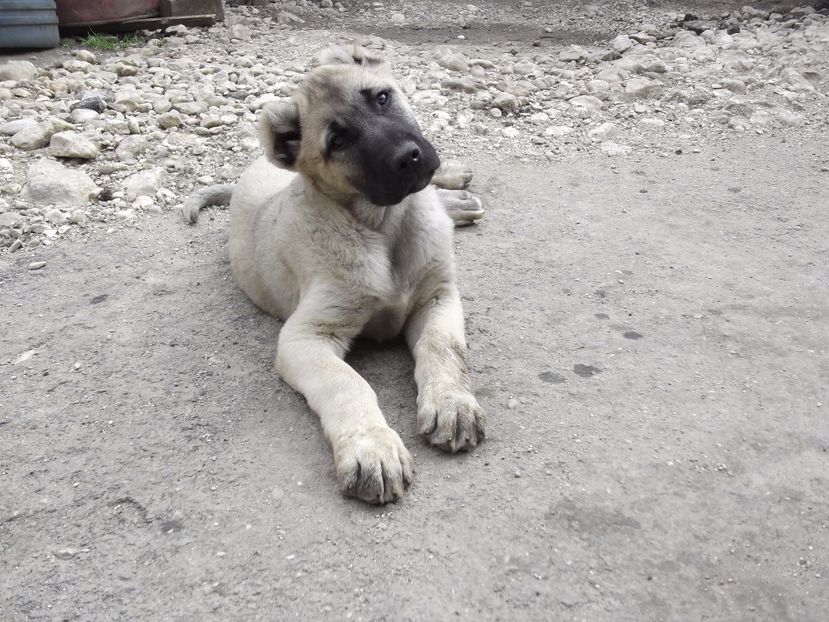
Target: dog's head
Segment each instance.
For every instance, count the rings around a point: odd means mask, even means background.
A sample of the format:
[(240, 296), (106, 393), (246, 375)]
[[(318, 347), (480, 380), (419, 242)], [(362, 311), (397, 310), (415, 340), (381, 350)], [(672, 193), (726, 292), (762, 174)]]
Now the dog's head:
[(440, 162), (434, 147), (425, 139), (405, 97), (384, 61), (355, 46), (330, 48), (320, 55), (321, 65), (312, 71), (289, 102), (266, 104), (260, 119), (260, 137), (267, 156), (277, 166), (302, 173), (327, 193), (343, 198), (363, 196), (376, 205), (393, 205), (428, 185)]

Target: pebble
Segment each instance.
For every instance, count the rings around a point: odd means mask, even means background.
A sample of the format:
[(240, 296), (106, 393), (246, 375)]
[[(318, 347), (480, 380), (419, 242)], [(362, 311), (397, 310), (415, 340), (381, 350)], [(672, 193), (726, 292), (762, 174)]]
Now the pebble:
[(35, 261), (37, 262), (32, 262), (28, 264), (28, 269), (33, 271), (43, 269), (41, 268), (45, 267), (47, 262), (43, 261)]

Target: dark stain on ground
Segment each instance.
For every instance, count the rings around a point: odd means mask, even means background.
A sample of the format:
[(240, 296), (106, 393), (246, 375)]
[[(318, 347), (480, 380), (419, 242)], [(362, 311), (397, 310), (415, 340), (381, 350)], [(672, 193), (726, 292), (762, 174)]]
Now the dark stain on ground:
[(578, 375), (582, 377), (590, 377), (602, 372), (603, 371), (599, 368), (591, 365), (577, 364), (573, 366), (573, 371)]
[(597, 319), (604, 320), (609, 319), (609, 315), (604, 313), (597, 313), (593, 316)]
[(90, 304), (98, 304), (104, 301), (108, 298), (108, 294), (102, 294), (92, 298), (90, 301)]
[(554, 372), (547, 371), (543, 372), (538, 375), (538, 378), (545, 382), (553, 384), (560, 384), (566, 382), (566, 378), (562, 375)]
[(624, 332), (623, 336), (628, 339), (635, 340), (641, 339), (644, 336), (636, 331), (627, 331), (625, 332)]

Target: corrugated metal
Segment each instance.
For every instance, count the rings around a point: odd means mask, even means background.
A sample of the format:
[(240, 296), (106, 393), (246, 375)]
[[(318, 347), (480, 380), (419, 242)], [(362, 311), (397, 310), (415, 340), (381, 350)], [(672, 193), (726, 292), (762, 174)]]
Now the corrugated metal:
[(0, 0), (0, 48), (51, 48), (59, 45), (58, 21), (55, 10), (55, 0)]
[(57, 0), (57, 11), (61, 26), (83, 26), (118, 22), (128, 19), (159, 16), (160, 12), (159, 8), (160, 0)]

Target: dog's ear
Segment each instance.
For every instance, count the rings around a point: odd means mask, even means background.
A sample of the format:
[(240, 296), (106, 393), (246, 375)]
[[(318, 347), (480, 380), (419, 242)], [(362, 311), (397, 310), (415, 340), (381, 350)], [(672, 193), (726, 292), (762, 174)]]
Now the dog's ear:
[(263, 107), (259, 121), (260, 142), (268, 159), (278, 167), (294, 171), (299, 154), (301, 139), (300, 113), (297, 103), (291, 100), (286, 102), (270, 102)]
[(322, 51), (318, 57), (319, 65), (349, 65), (380, 66), (386, 63), (384, 59), (371, 53), (366, 49), (360, 46), (350, 45), (346, 46), (334, 46)]

